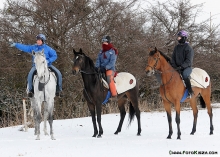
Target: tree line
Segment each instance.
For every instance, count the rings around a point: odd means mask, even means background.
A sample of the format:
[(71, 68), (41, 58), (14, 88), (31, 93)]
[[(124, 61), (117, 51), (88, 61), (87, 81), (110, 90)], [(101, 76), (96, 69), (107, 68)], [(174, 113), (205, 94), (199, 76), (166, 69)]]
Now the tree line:
[[(157, 1), (156, 3), (140, 0), (126, 0), (122, 1), (104, 0), (16, 0), (6, 0), (6, 4), (0, 12), (0, 98), (0, 127), (4, 127), (22, 123), (22, 98), (26, 97), (27, 75), (31, 67), (31, 56), (14, 48), (10, 48), (8, 43), (11, 38), (13, 41), (25, 44), (34, 44), (36, 41), (36, 35), (42, 33), (46, 35), (48, 45), (55, 49), (58, 55), (58, 59), (53, 63), (61, 72), (63, 76), (63, 87), (64, 97), (60, 99), (56, 98), (55, 103), (55, 113), (54, 118), (59, 119), (89, 116), (88, 110), (82, 94), (83, 84), (81, 76), (73, 76), (71, 70), (73, 54), (73, 48), (77, 50), (82, 47), (83, 52), (95, 61), (98, 53), (101, 48), (101, 38), (105, 35), (110, 35), (113, 44), (119, 51), (116, 67), (117, 71), (125, 71), (133, 74), (139, 82), (140, 107), (142, 111), (148, 111), (154, 109), (158, 109), (162, 106), (158, 89), (159, 85), (154, 77), (147, 77), (144, 70), (147, 64), (148, 50), (151, 47), (156, 47), (170, 57), (176, 43), (176, 33), (182, 29), (186, 30), (189, 34), (188, 41), (193, 48), (195, 53), (193, 66), (201, 68), (207, 71), (211, 78), (212, 86), (212, 101), (219, 101), (220, 84), (219, 81), (220, 74), (218, 70), (220, 68), (219, 59), (220, 46), (219, 33), (219, 24), (215, 24), (210, 22), (213, 17), (196, 23), (196, 19), (202, 14), (203, 4), (193, 5), (190, 0), (168, 0), (164, 2)], [(111, 104), (103, 108), (103, 113), (116, 112), (118, 107)]]

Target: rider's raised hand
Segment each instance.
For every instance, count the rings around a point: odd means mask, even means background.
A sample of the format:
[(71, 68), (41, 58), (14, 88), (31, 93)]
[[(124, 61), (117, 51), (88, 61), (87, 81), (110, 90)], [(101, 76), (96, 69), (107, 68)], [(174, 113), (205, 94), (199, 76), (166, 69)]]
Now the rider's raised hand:
[(9, 39), (9, 47), (14, 47), (15, 45), (15, 44), (12, 39)]

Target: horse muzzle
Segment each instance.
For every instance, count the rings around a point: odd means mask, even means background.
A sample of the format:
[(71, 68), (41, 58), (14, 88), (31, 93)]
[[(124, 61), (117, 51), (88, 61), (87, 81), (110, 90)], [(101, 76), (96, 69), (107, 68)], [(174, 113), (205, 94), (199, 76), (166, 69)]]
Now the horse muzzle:
[(73, 75), (74, 75), (78, 74), (80, 70), (77, 68), (78, 69), (73, 69), (72, 71)]

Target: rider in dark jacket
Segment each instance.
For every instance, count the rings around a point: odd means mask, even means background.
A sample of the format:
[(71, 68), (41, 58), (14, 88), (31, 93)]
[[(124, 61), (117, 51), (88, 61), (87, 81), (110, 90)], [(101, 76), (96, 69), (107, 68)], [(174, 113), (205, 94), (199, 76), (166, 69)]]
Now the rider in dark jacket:
[(177, 36), (177, 40), (179, 44), (175, 46), (172, 56), (171, 64), (173, 68), (180, 72), (182, 75), (184, 82), (185, 80), (186, 88), (187, 88), (189, 93), (189, 95), (190, 99), (193, 93), (193, 92), (190, 81), (189, 77), (192, 71), (192, 65), (193, 61), (194, 53), (193, 49), (191, 47), (188, 42), (186, 42), (188, 35), (186, 31), (182, 30), (183, 31), (178, 32)]

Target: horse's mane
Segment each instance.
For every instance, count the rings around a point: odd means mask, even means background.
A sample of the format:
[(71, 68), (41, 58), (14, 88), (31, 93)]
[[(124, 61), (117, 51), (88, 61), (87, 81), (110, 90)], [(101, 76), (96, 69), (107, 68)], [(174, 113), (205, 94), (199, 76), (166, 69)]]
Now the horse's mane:
[(90, 66), (90, 67), (94, 67), (94, 63), (91, 58), (87, 56), (84, 54), (86, 58), (87, 59)]
[[(159, 50), (157, 51), (166, 59), (166, 61), (170, 63), (171, 62), (171, 58)], [(154, 51), (151, 51), (149, 55), (152, 56), (157, 52), (156, 50), (152, 50)]]

